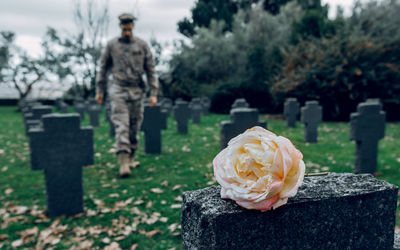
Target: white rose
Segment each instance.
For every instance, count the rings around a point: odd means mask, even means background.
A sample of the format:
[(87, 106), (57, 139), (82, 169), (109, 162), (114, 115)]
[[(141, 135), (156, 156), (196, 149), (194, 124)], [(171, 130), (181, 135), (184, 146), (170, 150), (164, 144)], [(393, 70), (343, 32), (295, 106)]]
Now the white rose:
[(221, 197), (235, 200), (237, 204), (245, 208), (265, 211), (273, 208), (275, 209), (287, 203), (288, 198), (295, 196), (304, 179), (305, 167), (302, 154), (293, 145), (288, 139), (281, 136), (277, 136), (273, 133), (260, 127), (253, 127), (234, 138), (228, 143), (228, 147), (223, 150), (215, 157), (213, 162), (214, 168), (214, 174), (218, 183), (222, 186), (221, 193)]

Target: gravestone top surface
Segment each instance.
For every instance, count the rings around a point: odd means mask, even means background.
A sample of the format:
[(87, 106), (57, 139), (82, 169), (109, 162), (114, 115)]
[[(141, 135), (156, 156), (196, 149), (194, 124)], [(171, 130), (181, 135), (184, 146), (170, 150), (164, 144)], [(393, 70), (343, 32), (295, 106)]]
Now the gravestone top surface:
[(249, 107), (249, 105), (246, 100), (247, 99), (241, 98), (237, 99), (236, 99), (233, 104), (232, 103), (231, 109), (241, 108), (245, 108)]
[[(397, 190), (397, 186), (391, 184), (384, 181), (378, 180), (370, 174), (366, 174), (332, 173), (326, 176), (306, 177), (296, 196), (289, 199), (287, 204), (277, 209), (278, 210), (291, 204), (302, 203), (312, 201), (320, 201), (332, 198), (349, 197), (370, 194), (376, 192), (388, 190)], [(199, 204), (204, 208), (203, 212), (215, 214), (229, 213), (231, 212), (238, 211), (242, 212), (247, 211), (260, 212), (253, 210), (248, 210), (236, 205), (234, 201), (229, 199), (221, 199), (220, 194), (221, 186), (212, 186), (203, 189), (185, 192), (183, 196), (184, 196), (186, 202), (191, 202)]]
[(362, 103), (358, 104), (357, 108), (357, 112), (361, 113), (362, 114), (379, 114), (379, 113), (382, 109), (382, 105), (378, 102), (369, 101)]

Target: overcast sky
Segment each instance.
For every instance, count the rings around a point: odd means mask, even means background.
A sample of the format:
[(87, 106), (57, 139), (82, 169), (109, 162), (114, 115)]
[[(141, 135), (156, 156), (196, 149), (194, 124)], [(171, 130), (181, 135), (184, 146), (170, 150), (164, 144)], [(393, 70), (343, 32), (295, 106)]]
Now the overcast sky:
[[(17, 35), (17, 44), (21, 46), (34, 55), (40, 52), (40, 41), (49, 25), (59, 30), (72, 32), (75, 26), (73, 16), (74, 3), (79, 0), (0, 0), (0, 31), (5, 30), (14, 31)], [(110, 16), (109, 38), (119, 35), (119, 30), (117, 16), (123, 12), (132, 12), (138, 15), (139, 19), (136, 23), (135, 34), (148, 41), (151, 36), (156, 37), (159, 41), (166, 42), (184, 38), (177, 31), (177, 21), (186, 16), (190, 16), (190, 10), (196, 0), (109, 0)], [(322, 3), (329, 3), (333, 12), (336, 8), (339, 3), (347, 9), (353, 4), (353, 0), (323, 0)], [(102, 0), (96, 0), (96, 2), (102, 2)]]

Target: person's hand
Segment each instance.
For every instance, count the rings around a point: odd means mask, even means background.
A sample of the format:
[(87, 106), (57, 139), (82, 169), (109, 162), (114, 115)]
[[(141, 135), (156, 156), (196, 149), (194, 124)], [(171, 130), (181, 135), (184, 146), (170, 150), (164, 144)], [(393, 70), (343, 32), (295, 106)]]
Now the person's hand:
[(150, 107), (154, 107), (157, 103), (157, 96), (150, 96), (149, 99), (149, 105)]
[(95, 100), (96, 100), (98, 104), (102, 104), (103, 102), (103, 94), (99, 93), (96, 93)]

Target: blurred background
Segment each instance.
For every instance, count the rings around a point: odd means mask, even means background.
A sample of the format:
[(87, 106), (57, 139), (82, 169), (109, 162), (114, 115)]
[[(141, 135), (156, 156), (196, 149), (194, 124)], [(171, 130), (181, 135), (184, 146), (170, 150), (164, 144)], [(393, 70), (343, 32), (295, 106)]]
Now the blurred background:
[(348, 120), (349, 114), (356, 110), (356, 105), (368, 98), (380, 98), (388, 115), (388, 120), (399, 120), (400, 113), (392, 111), (400, 108), (400, 31), (400, 3), (396, 0), (367, 1), (303, 0), (149, 0), (123, 1), (66, 0), (54, 1), (46, 0), (30, 1), (26, 0), (10, 1), (0, 1), (0, 104), (14, 104), (25, 97), (52, 100), (62, 97), (68, 102), (77, 97), (94, 97), (94, 84), (101, 52), (107, 41), (120, 34), (117, 15), (129, 11), (138, 17), (133, 34), (147, 41), (151, 46), (157, 65), (158, 76), (162, 87), (159, 94), (174, 99), (180, 97), (187, 100), (197, 96), (208, 96), (212, 99), (211, 110), (217, 113), (226, 113), (235, 99), (244, 97), (254, 107), (265, 113), (282, 113), (284, 99), (296, 96), (301, 104), (310, 99), (318, 100), (324, 108), (324, 120)]

